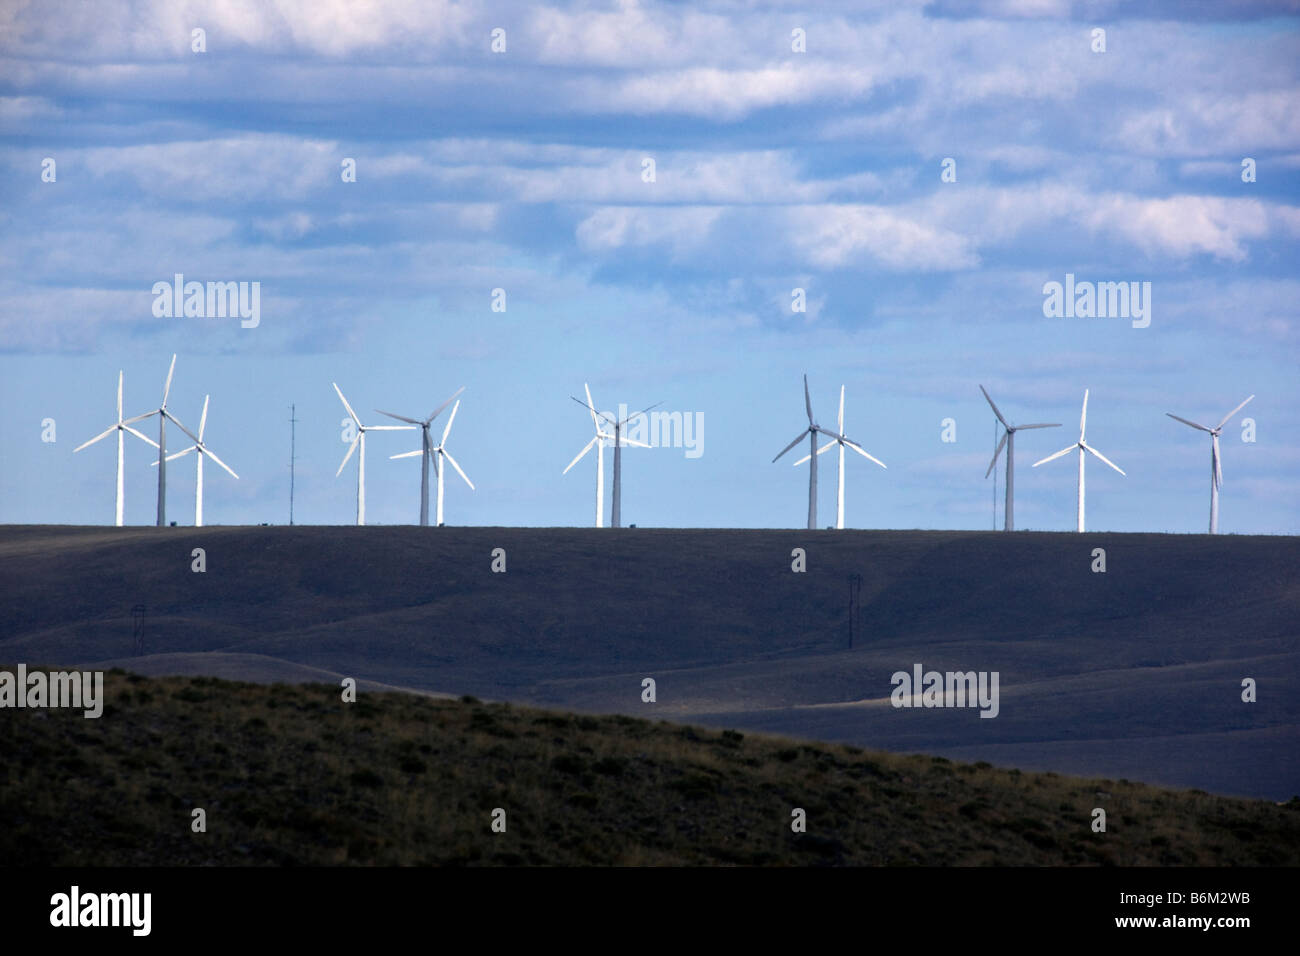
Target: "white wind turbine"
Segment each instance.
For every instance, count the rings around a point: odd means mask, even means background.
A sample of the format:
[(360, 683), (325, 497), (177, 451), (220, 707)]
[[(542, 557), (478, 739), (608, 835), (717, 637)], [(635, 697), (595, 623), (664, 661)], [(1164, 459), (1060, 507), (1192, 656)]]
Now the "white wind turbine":
[[(595, 445), (598, 450), (597, 467), (596, 527), (602, 527), (603, 515), (603, 483), (604, 479), (603, 450), (605, 441), (612, 441), (614, 445), (614, 467), (611, 515), (611, 527), (621, 527), (621, 448), (625, 445), (648, 448), (648, 444), (623, 436), (623, 428), (631, 419), (644, 414), (663, 402), (657, 403), (620, 421), (616, 421), (607, 415), (596, 411), (588, 385), (583, 384), (588, 399), (585, 403), (571, 396), (575, 402), (586, 407), (591, 415), (597, 433), (564, 470), (565, 474)], [(613, 429), (613, 434), (603, 431), (601, 427), (601, 418)]]
[(194, 441), (201, 444), (200, 439), (187, 429), (166, 407), (177, 357), (174, 353), (165, 385), (163, 399), (159, 408), (129, 420), (128, 422), (138, 421), (157, 415), (159, 419), (159, 439), (157, 445), (159, 452), (159, 468), (156, 523), (159, 528), (166, 525), (166, 461), (169, 460), (166, 454), (166, 424), (169, 420)]
[(986, 472), (986, 480), (997, 462), (1004, 444), (1007, 450), (1006, 469), (1005, 531), (1014, 531), (1013, 504), (1014, 482), (1014, 453), (1015, 433), (1019, 430), (1052, 427), (1060, 427), (1058, 423), (1019, 425), (1013, 426), (1004, 418), (984, 387), (980, 384), (981, 391), (1005, 430), (1002, 438), (997, 446), (992, 460)]
[(565, 475), (594, 445), (597, 449), (597, 473), (595, 507), (595, 528), (603, 527), (604, 447), (604, 442), (614, 437), (602, 430), (600, 421), (594, 409), (589, 388), (585, 383), (584, 386), (588, 399), (587, 405), (591, 413), (592, 420), (595, 427), (595, 436), (579, 453), (564, 470)]
[(1210, 428), (1172, 414), (1166, 413), (1170, 417), (1185, 424), (1210, 434), (1212, 439), (1211, 476), (1211, 496), (1209, 526), (1209, 534), (1217, 533), (1219, 489), (1222, 479), (1219, 439), (1220, 433), (1229, 420), (1256, 396), (1252, 395), (1224, 417), (1216, 427)]
[[(203, 527), (203, 480), (204, 472), (203, 463), (204, 457), (209, 457), (238, 480), (238, 475), (218, 457), (208, 449), (203, 440), (210, 396), (205, 395), (205, 400), (202, 412), (196, 443), (181, 451), (166, 457), (165, 461), (173, 461), (191, 452), (197, 452), (195, 527)], [(156, 467), (159, 462), (153, 462)]]
[(803, 431), (773, 459), (773, 464), (798, 444), (807, 435), (810, 442), (809, 460), (810, 464), (808, 518), (807, 527), (811, 530), (817, 529), (817, 451), (816, 444), (818, 432), (834, 439), (845, 439), (843, 435), (823, 428), (814, 422), (806, 374), (804, 374), (805, 405), (809, 424), (807, 428)]
[(340, 474), (354, 452), (360, 447), (358, 471), (357, 516), (357, 525), (365, 525), (365, 436), (367, 431), (384, 430), (413, 430), (415, 426), (411, 425), (391, 426), (363, 426), (336, 383), (332, 383), (341, 401), (356, 427), (357, 433), (336, 473), (336, 477)]
[[(428, 471), (431, 459), (437, 472), (439, 463), (434, 459), (435, 447), (432, 442), (429, 429), (432, 421), (459, 395), (466, 389), (462, 386), (423, 421), (376, 409), (379, 413), (421, 428), (422, 436), (422, 448), (417, 451), (390, 456), (391, 459), (422, 456), (420, 526), (428, 526), (428, 500), (429, 496)], [(442, 493), (441, 476), (439, 478), (439, 503), (437, 525), (442, 525), (441, 497)], [(451, 430), (449, 421), (447, 431)]]
[(130, 427), (130, 423), (141, 420), (148, 415), (137, 416), (124, 422), (122, 415), (123, 389), (123, 374), (120, 369), (117, 396), (117, 422), (100, 434), (74, 449), (75, 453), (104, 438), (116, 431), (117, 437), (116, 513), (115, 524), (119, 527), (123, 525), (124, 511), (124, 433), (128, 432), (147, 443), (157, 448), (158, 444), (137, 430)]
[[(444, 448), (460, 404), (458, 400), (453, 407), (441, 438), (437, 445), (432, 444), (428, 429), (431, 422), (449, 402), (463, 391), (463, 387), (423, 422), (414, 422), (422, 427), (422, 449), (389, 457), (395, 459), (422, 456), (422, 484), (421, 525), (427, 525), (428, 509), (428, 488), (427, 479), (429, 463), (432, 459), (437, 481), (436, 512), (436, 525), (441, 527), (443, 523), (444, 479), (445, 469), (440, 460), (445, 458), (456, 470), (473, 491), (475, 487), (448, 451)], [(412, 421), (386, 412), (380, 412), (403, 421)]]
[[(837, 496), (837, 529), (844, 529), (844, 504), (845, 446), (851, 448), (871, 461), (886, 469), (885, 464), (868, 453), (855, 442), (843, 435), (845, 390), (842, 384), (837, 424), (839, 433), (817, 451), (818, 456), (837, 444), (839, 451)], [(797, 466), (811, 459), (812, 455), (807, 455), (793, 463)]]
[(1122, 475), (1127, 474), (1103, 455), (1085, 442), (1085, 433), (1088, 390), (1085, 390), (1080, 425), (1080, 437), (1077, 442), (1054, 454), (1034, 463), (1033, 468), (1062, 456), (1078, 448), (1078, 493), (1077, 516), (1077, 532), (1085, 532), (1085, 452), (1092, 454)]

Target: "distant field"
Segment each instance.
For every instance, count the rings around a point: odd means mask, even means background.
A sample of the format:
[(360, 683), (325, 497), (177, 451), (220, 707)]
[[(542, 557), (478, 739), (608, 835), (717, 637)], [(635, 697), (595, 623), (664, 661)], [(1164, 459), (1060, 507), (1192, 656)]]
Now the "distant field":
[[(352, 675), (369, 688), (399, 687), (592, 713), (619, 713), (1067, 773), (1114, 777), (1282, 801), (1300, 792), (1300, 543), (1295, 537), (1043, 533), (357, 527), (99, 528), (0, 527), (0, 659), (38, 665), (122, 665), (148, 674), (189, 673), (247, 680), (329, 681)], [(974, 710), (902, 710), (889, 707), (890, 675), (920, 662), (928, 669), (999, 671), (1002, 700), (997, 719), (980, 719)], [(848, 575), (862, 575), (860, 625), (849, 649)], [(145, 657), (133, 658), (131, 607), (144, 604)], [(1240, 701), (1243, 677), (1258, 681), (1258, 702)], [(791, 549), (806, 549), (807, 573), (791, 573)], [(645, 676), (657, 681), (657, 703), (640, 700)], [(1092, 550), (1106, 549), (1107, 573), (1092, 573)], [(490, 571), (494, 548), (506, 550), (507, 573)], [(190, 571), (195, 547), (206, 549), (206, 572)]]
[[(1110, 780), (1088, 780), (859, 750), (614, 716), (596, 717), (392, 693), (364, 694), (347, 704), (333, 685), (242, 685), (209, 678), (150, 679), (118, 672), (107, 674), (105, 715), (94, 721), (67, 710), (7, 712), (0, 722), (0, 862), (6, 865), (504, 864), (767, 865), (1300, 865), (1300, 799), (1285, 806)], [(1106, 833), (1091, 830), (1094, 807), (1106, 810)], [(194, 808), (206, 812), (206, 833), (191, 832)], [(806, 813), (806, 833), (790, 829), (796, 807)], [(496, 808), (505, 810), (505, 833), (490, 829)]]

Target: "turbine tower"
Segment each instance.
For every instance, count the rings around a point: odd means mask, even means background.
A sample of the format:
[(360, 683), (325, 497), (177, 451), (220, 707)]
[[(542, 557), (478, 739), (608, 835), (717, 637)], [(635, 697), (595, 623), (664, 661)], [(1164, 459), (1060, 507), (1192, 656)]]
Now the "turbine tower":
[(145, 442), (157, 448), (157, 443), (129, 425), (149, 416), (138, 416), (124, 421), (122, 417), (123, 387), (123, 374), (120, 369), (117, 396), (117, 422), (103, 432), (74, 449), (74, 454), (117, 431), (117, 460), (115, 524), (119, 527), (123, 526), (124, 510), (124, 433), (128, 432)]
[(1224, 417), (1216, 427), (1210, 428), (1172, 414), (1166, 413), (1170, 417), (1185, 424), (1210, 434), (1212, 441), (1211, 470), (1211, 490), (1209, 528), (1209, 534), (1217, 534), (1219, 490), (1222, 479), (1219, 439), (1220, 433), (1229, 420), (1256, 396), (1252, 395)]
[(1004, 531), (1014, 531), (1013, 505), (1014, 483), (1014, 449), (1015, 433), (1019, 430), (1052, 427), (1060, 427), (1059, 423), (1033, 424), (1014, 426), (1007, 421), (982, 385), (980, 389), (1005, 431), (1001, 440), (997, 446), (992, 460), (986, 472), (985, 479), (990, 475), (1005, 444), (1007, 452), (1006, 465), (1006, 494)]
[(1085, 532), (1085, 452), (1092, 454), (1122, 475), (1126, 473), (1099, 452), (1085, 442), (1085, 433), (1088, 390), (1085, 390), (1080, 425), (1080, 436), (1077, 442), (1033, 464), (1033, 468), (1062, 456), (1078, 448), (1078, 492), (1077, 515), (1077, 532)]
[(191, 452), (197, 452), (195, 527), (203, 527), (203, 460), (205, 456), (210, 458), (238, 480), (239, 476), (217, 456), (207, 448), (202, 439), (204, 434), (210, 395), (205, 397), (196, 443), (181, 451), (166, 457), (165, 461), (173, 461)]
[[(594, 445), (598, 445), (597, 501), (596, 527), (602, 527), (603, 506), (603, 441), (614, 442), (614, 465), (611, 519), (611, 527), (621, 527), (621, 450), (624, 445), (649, 448), (648, 444), (626, 437), (623, 433), (623, 428), (631, 419), (643, 414), (663, 403), (659, 402), (620, 421), (596, 410), (588, 386), (584, 383), (587, 398), (586, 402), (571, 396), (573, 400), (588, 409), (596, 429), (596, 435), (564, 470), (566, 474)], [(602, 418), (613, 430), (613, 434), (603, 431), (601, 427)]]
[[(843, 435), (845, 389), (842, 384), (837, 425), (839, 433), (819, 449), (816, 454), (820, 455), (835, 445), (839, 446), (837, 497), (837, 529), (844, 529), (844, 486), (845, 464), (845, 446), (851, 448), (883, 468), (887, 467), (884, 463), (869, 454), (856, 443)], [(811, 459), (810, 454), (793, 463), (797, 466)]]
[[(422, 449), (413, 452), (390, 456), (391, 459), (422, 456), (420, 526), (428, 526), (428, 511), (429, 493), (428, 472), (431, 459), (437, 472), (439, 463), (434, 459), (435, 447), (432, 442), (429, 429), (432, 421), (455, 399), (466, 389), (462, 386), (423, 421), (376, 409), (379, 413), (421, 428), (422, 436)], [(442, 483), (439, 471), (439, 501), (437, 524), (442, 526), (441, 496), (442, 492)], [(447, 431), (451, 428), (449, 420)]]
[(390, 430), (413, 430), (414, 426), (410, 425), (392, 426), (363, 426), (336, 383), (332, 383), (343, 405), (357, 428), (357, 433), (336, 473), (336, 477), (340, 474), (354, 452), (360, 447), (358, 471), (357, 516), (357, 525), (365, 525), (365, 436), (367, 431)]
[(174, 353), (166, 381), (161, 405), (156, 409), (130, 420), (137, 421), (157, 415), (159, 419), (159, 439), (157, 445), (159, 449), (157, 511), (157, 527), (166, 526), (166, 463), (168, 459), (166, 453), (166, 424), (169, 419), (197, 444), (201, 444), (201, 440), (186, 428), (166, 407), (177, 357)]

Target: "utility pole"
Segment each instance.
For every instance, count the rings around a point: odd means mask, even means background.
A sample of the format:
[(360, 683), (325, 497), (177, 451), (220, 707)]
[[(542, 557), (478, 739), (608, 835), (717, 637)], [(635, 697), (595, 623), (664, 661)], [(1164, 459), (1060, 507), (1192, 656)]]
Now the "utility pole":
[(132, 607), (133, 627), (133, 655), (137, 657), (144, 657), (144, 637), (143, 632), (144, 624), (145, 606), (140, 603)]
[(860, 606), (860, 591), (863, 579), (861, 575), (856, 573), (849, 576), (849, 649), (853, 648), (855, 625), (858, 610)]
[(294, 525), (294, 496), (295, 474), (296, 448), (296, 406), (291, 403), (291, 449), (290, 468), (291, 472), (290, 491), (290, 501), (289, 524)]

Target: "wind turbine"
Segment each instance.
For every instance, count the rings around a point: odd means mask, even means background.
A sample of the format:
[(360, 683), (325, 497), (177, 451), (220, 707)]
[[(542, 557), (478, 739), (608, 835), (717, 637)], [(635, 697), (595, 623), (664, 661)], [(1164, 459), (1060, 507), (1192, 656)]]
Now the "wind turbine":
[(992, 460), (986, 472), (986, 480), (997, 462), (1004, 444), (1007, 450), (1006, 467), (1006, 494), (1004, 531), (1014, 531), (1013, 505), (1014, 481), (1014, 449), (1015, 433), (1019, 430), (1052, 427), (1060, 427), (1059, 423), (1037, 424), (1014, 426), (1007, 421), (982, 385), (979, 385), (981, 391), (1005, 430), (1003, 437), (997, 446)]
[(205, 395), (205, 399), (196, 443), (181, 451), (166, 457), (165, 461), (172, 461), (192, 452), (197, 452), (195, 527), (203, 527), (203, 460), (205, 456), (210, 458), (238, 480), (239, 476), (213, 453), (207, 447), (202, 440), (204, 434), (210, 396)]
[(1034, 463), (1033, 468), (1065, 455), (1077, 448), (1079, 453), (1078, 462), (1078, 484), (1077, 529), (1079, 533), (1085, 531), (1085, 451), (1092, 454), (1124, 476), (1125, 472), (1085, 442), (1085, 431), (1088, 390), (1085, 390), (1080, 425), (1080, 437), (1077, 442), (1054, 454)]
[(817, 453), (816, 442), (818, 433), (823, 433), (835, 439), (844, 438), (839, 434), (822, 428), (815, 423), (810, 400), (806, 372), (804, 378), (805, 404), (809, 424), (807, 428), (803, 431), (773, 459), (773, 464), (793, 448), (807, 435), (810, 442), (809, 460), (810, 464), (808, 521), (807, 527), (811, 530), (817, 529)]
[(446, 406), (445, 402), (426, 422), (417, 422), (423, 426), (423, 445), (422, 449), (389, 457), (393, 459), (413, 457), (419, 455), (424, 456), (422, 463), (423, 486), (422, 491), (421, 524), (427, 525), (428, 494), (427, 479), (428, 463), (432, 459), (437, 481), (436, 523), (440, 528), (443, 524), (444, 478), (445, 469), (441, 464), (441, 459), (445, 457), (462, 477), (473, 491), (475, 487), (449, 452), (445, 451), (445, 444), (459, 407), (459, 400), (453, 407), (441, 438), (437, 445), (432, 445), (428, 430), (428, 423)]
[[(432, 421), (455, 399), (466, 389), (462, 386), (423, 421), (376, 409), (379, 413), (414, 426), (420, 426), (422, 433), (422, 448), (416, 451), (390, 456), (391, 459), (422, 456), (420, 526), (427, 526), (429, 493), (428, 476), (429, 463), (431, 459), (438, 474), (438, 502), (437, 525), (442, 526), (442, 480), (435, 454), (435, 447), (432, 442), (429, 429)], [(450, 430), (450, 419), (443, 437), (445, 443), (446, 431)]]
[[(837, 498), (837, 529), (844, 529), (844, 486), (845, 464), (845, 446), (850, 448), (884, 468), (884, 463), (869, 454), (856, 443), (843, 435), (844, 405), (845, 390), (842, 384), (837, 425), (839, 433), (819, 449), (816, 454), (820, 455), (835, 445), (839, 446)], [(795, 467), (810, 460), (812, 456), (808, 454), (794, 463)]]
[(384, 430), (413, 430), (414, 425), (388, 426), (363, 426), (336, 383), (332, 383), (341, 401), (357, 428), (357, 433), (336, 473), (336, 477), (340, 474), (354, 452), (360, 446), (358, 473), (357, 522), (359, 526), (365, 524), (365, 436), (367, 431)]
[(177, 357), (174, 353), (165, 385), (163, 399), (159, 408), (129, 420), (128, 422), (138, 421), (157, 415), (159, 419), (159, 439), (157, 445), (159, 452), (159, 467), (157, 509), (157, 527), (163, 527), (166, 523), (166, 463), (168, 459), (166, 453), (166, 424), (169, 419), (197, 444), (201, 444), (201, 440), (186, 428), (166, 407)]
[(597, 449), (597, 474), (595, 508), (595, 528), (603, 527), (604, 447), (604, 442), (614, 437), (602, 430), (600, 421), (594, 409), (589, 388), (585, 383), (584, 385), (588, 399), (587, 406), (590, 410), (593, 423), (595, 427), (595, 436), (565, 468), (563, 474), (567, 473), (594, 445)]
[(1219, 489), (1222, 479), (1219, 439), (1220, 433), (1229, 420), (1256, 396), (1252, 395), (1224, 417), (1216, 427), (1210, 428), (1172, 414), (1166, 413), (1170, 417), (1185, 424), (1210, 434), (1212, 439), (1211, 476), (1211, 493), (1209, 533), (1217, 533)]
[(124, 422), (122, 415), (123, 387), (123, 374), (120, 369), (117, 396), (117, 423), (100, 434), (74, 449), (74, 454), (104, 438), (116, 430), (117, 436), (116, 516), (115, 522), (118, 527), (123, 526), (124, 508), (124, 433), (128, 432), (156, 448), (158, 444), (137, 430), (130, 427), (130, 423), (141, 420), (148, 415), (137, 416)]
[[(598, 446), (597, 490), (596, 503), (596, 527), (602, 527), (603, 509), (603, 441), (614, 441), (614, 467), (611, 518), (611, 527), (621, 527), (621, 448), (625, 445), (648, 448), (648, 444), (623, 436), (623, 428), (631, 419), (643, 414), (663, 403), (659, 402), (620, 421), (615, 420), (606, 414), (596, 411), (588, 385), (583, 384), (587, 397), (586, 402), (571, 396), (573, 400), (588, 409), (596, 429), (596, 435), (567, 466), (564, 473), (571, 469), (594, 445)], [(614, 429), (612, 435), (601, 429), (601, 418)]]

